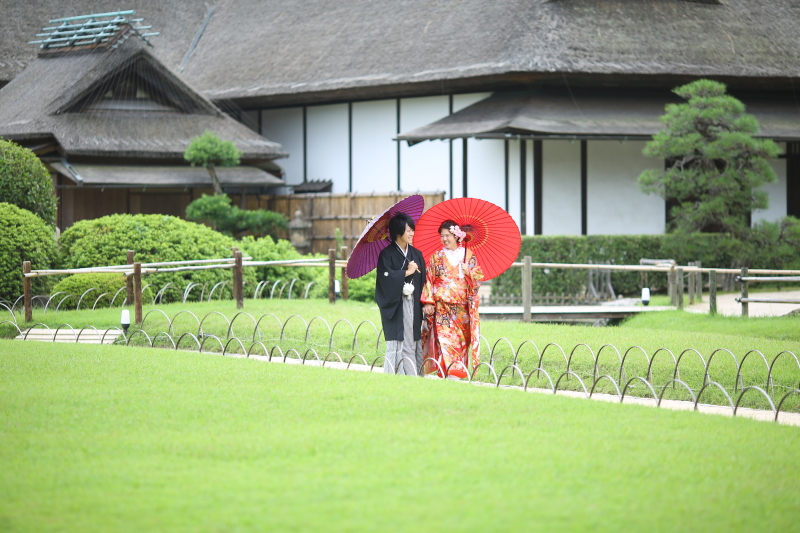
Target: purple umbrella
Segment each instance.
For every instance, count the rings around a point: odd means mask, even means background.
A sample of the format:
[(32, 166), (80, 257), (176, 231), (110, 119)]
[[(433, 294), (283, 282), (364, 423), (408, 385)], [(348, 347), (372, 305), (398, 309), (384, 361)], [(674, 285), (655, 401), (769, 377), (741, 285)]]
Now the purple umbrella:
[(422, 214), (424, 209), (424, 200), (422, 196), (417, 194), (408, 197), (398, 202), (378, 216), (371, 220), (361, 234), (348, 260), (346, 272), (348, 278), (355, 279), (365, 275), (376, 268), (380, 252), (390, 244), (388, 224), (391, 218), (396, 214), (402, 212), (406, 213), (416, 222)]

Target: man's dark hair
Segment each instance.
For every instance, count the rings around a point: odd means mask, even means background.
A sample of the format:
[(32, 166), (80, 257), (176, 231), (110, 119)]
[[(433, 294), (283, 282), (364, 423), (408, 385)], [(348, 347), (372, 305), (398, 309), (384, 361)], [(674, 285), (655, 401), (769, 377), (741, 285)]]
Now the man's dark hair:
[(399, 212), (392, 217), (389, 222), (389, 231), (390, 237), (393, 242), (400, 236), (404, 234), (406, 230), (406, 225), (412, 229), (415, 229), (415, 224), (412, 218), (405, 213)]

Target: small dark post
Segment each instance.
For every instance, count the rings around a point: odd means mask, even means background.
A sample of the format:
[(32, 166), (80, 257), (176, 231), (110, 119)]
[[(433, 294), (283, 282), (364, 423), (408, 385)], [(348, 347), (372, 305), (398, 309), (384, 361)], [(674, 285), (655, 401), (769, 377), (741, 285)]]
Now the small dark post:
[(716, 270), (711, 270), (709, 273), (709, 294), (710, 314), (715, 315), (717, 312), (717, 306), (716, 293), (717, 289)]
[(675, 271), (676, 285), (675, 289), (676, 297), (676, 304), (678, 309), (681, 310), (683, 309), (684, 299), (683, 301), (684, 293), (684, 288), (683, 269), (678, 267)]
[(243, 282), (242, 259), (242, 252), (238, 248), (234, 248), (234, 258), (235, 262), (234, 271), (234, 292), (237, 309), (243, 309)]
[(745, 317), (749, 317), (749, 303), (743, 300), (748, 299), (748, 282), (743, 279), (748, 275), (748, 267), (742, 267), (741, 270), (741, 301), (740, 299), (741, 307), (741, 316)]
[[(126, 276), (126, 300), (125, 305), (128, 306), (132, 304), (134, 299), (133, 290), (133, 280), (132, 276)], [(134, 265), (134, 258), (135, 254), (134, 250), (127, 250), (127, 265)]]
[(23, 276), (24, 298), (24, 306), (25, 322), (32, 322), (32, 309), (31, 278), (24, 275), (31, 272), (31, 261), (23, 261)]
[(133, 275), (134, 297), (135, 319), (136, 325), (141, 325), (143, 319), (142, 308), (142, 291), (141, 268), (141, 263), (135, 262), (133, 266)]
[(531, 256), (524, 256), (523, 260), (522, 275), (522, 294), (523, 316), (523, 322), (527, 323), (531, 321), (531, 307), (532, 285), (532, 277)]
[(335, 291), (335, 272), (336, 250), (332, 247), (329, 251), (329, 303), (334, 304), (336, 296)]
[[(348, 279), (346, 273), (346, 266), (341, 268), (341, 292), (343, 301), (348, 299)], [(348, 256), (348, 246), (342, 246), (340, 250), (341, 250), (341, 256), (343, 260), (346, 260)]]

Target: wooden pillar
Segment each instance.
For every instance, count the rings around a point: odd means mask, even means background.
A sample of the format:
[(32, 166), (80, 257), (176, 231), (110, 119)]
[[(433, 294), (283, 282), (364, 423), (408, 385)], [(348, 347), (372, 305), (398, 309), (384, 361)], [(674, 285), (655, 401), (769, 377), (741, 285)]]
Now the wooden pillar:
[(234, 293), (237, 309), (243, 309), (243, 282), (242, 259), (242, 253), (238, 248), (234, 248), (234, 262), (235, 260), (234, 269)]
[[(740, 280), (741, 286), (741, 316), (745, 317), (749, 317), (749, 303), (743, 300), (748, 298), (749, 291), (748, 290), (748, 282), (743, 279)], [(741, 267), (741, 278), (747, 277), (748, 273), (748, 267)]]
[(143, 319), (142, 308), (142, 291), (141, 268), (141, 263), (135, 261), (133, 268), (134, 303), (135, 311), (135, 325), (141, 325)]
[(677, 305), (676, 284), (676, 273), (673, 265), (668, 273), (668, 293), (670, 300), (670, 305)]
[[(346, 272), (346, 267), (341, 267), (341, 292), (343, 301), (348, 299), (348, 280)], [(348, 246), (341, 246), (341, 256), (345, 261), (348, 257)]]
[[(697, 277), (697, 280), (695, 285), (696, 289), (696, 297), (698, 303), (702, 303), (703, 299), (703, 274), (701, 270), (696, 273)], [(697, 268), (702, 268), (702, 261), (695, 261)]]
[[(695, 302), (695, 279), (694, 272), (690, 271), (687, 276), (687, 280), (689, 301), (689, 305), (693, 305)], [(696, 264), (693, 262), (689, 262), (688, 265), (693, 266)]]
[[(126, 300), (125, 305), (128, 306), (132, 304), (134, 300), (133, 284), (133, 280), (132, 276), (126, 276)], [(135, 254), (134, 250), (127, 250), (127, 265), (134, 265), (134, 258)]]
[(335, 288), (335, 272), (336, 250), (332, 248), (328, 250), (329, 264), (329, 303), (334, 304), (336, 299)]
[(684, 293), (684, 286), (683, 269), (678, 267), (675, 271), (675, 284), (676, 304), (678, 309), (681, 310), (683, 309), (684, 299), (683, 301)]
[(24, 308), (25, 322), (32, 322), (32, 299), (31, 278), (25, 275), (31, 272), (31, 261), (23, 261), (23, 277), (24, 299)]
[(717, 288), (716, 271), (712, 269), (709, 273), (709, 294), (710, 314), (716, 315), (717, 311), (717, 307), (716, 292)]
[(531, 310), (532, 280), (531, 256), (525, 256), (523, 260), (524, 264), (522, 270), (522, 294), (523, 316), (523, 322), (527, 323), (531, 321)]

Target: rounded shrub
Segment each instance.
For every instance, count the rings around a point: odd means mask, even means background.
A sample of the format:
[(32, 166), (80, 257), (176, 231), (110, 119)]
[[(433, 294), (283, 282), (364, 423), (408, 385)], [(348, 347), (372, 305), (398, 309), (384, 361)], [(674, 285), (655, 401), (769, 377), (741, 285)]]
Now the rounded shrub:
[[(31, 269), (50, 269), (56, 256), (53, 228), (31, 212), (8, 203), (0, 202), (0, 299), (13, 302), (23, 293), (22, 261), (31, 261)], [(52, 279), (48, 277), (35, 277), (32, 281), (32, 291), (37, 294), (46, 293)]]
[[(224, 258), (232, 257), (232, 247), (238, 245), (233, 239), (202, 225), (186, 221), (173, 216), (116, 214), (91, 220), (79, 221), (63, 233), (60, 239), (60, 263), (63, 268), (79, 268), (126, 264), (127, 250), (134, 250), (136, 261), (142, 263)], [(143, 275), (142, 285), (148, 285), (158, 291), (170, 283), (169, 288), (164, 292), (162, 301), (173, 301), (180, 300), (189, 283), (199, 283), (190, 291), (189, 299), (198, 299), (203, 292), (206, 299), (211, 291), (218, 283), (228, 281), (224, 286), (224, 294), (231, 295), (232, 269), (210, 269), (206, 270), (191, 270)], [(255, 287), (255, 272), (249, 268), (244, 268), (245, 295), (250, 287)], [(213, 295), (215, 300), (223, 289), (217, 288)]]
[(0, 140), (0, 202), (6, 202), (33, 213), (51, 226), (55, 226), (57, 202), (51, 177), (45, 166), (32, 151), (22, 147), (10, 141)]
[(124, 291), (117, 295), (118, 291), (126, 286), (126, 280), (124, 275), (116, 273), (103, 274), (99, 273), (89, 273), (87, 274), (73, 274), (59, 281), (52, 289), (51, 294), (63, 293), (75, 296), (79, 298), (91, 289), (95, 289), (85, 295), (81, 304), (81, 308), (92, 308), (97, 300), (97, 308), (109, 307), (113, 300), (114, 305), (118, 306), (122, 304), (126, 296)]
[[(259, 281), (270, 281), (269, 289), (275, 281), (287, 282), (283, 297), (287, 296), (286, 292), (290, 283), (296, 279), (292, 291), (294, 297), (302, 297), (306, 287), (309, 283), (314, 282), (309, 291), (309, 297), (319, 298), (327, 296), (327, 290), (328, 269), (320, 267), (298, 267), (264, 266), (255, 268), (255, 275)], [(270, 261), (312, 258), (322, 258), (321, 254), (303, 256), (293, 247), (289, 241), (281, 239), (276, 240), (269, 236), (262, 237), (257, 239), (249, 235), (239, 242), (244, 254), (252, 257), (254, 261)], [(262, 297), (268, 297), (269, 291), (266, 287), (262, 292)], [(252, 296), (251, 292), (248, 296)]]
[(348, 298), (352, 300), (366, 302), (375, 302), (376, 270), (374, 270), (369, 273), (357, 279), (348, 279)]

